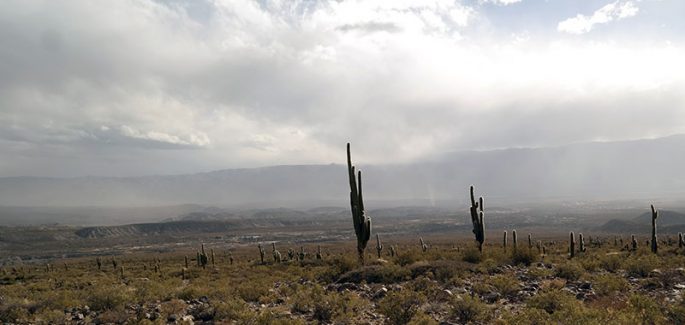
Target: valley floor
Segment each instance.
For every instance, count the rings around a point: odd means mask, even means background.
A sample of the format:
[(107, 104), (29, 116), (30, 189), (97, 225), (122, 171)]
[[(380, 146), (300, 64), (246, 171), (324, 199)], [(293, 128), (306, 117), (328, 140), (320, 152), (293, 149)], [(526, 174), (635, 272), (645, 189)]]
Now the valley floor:
[[(567, 239), (562, 237), (542, 239), (540, 248), (519, 242), (516, 250), (510, 245), (506, 250), (500, 245), (487, 243), (482, 254), (478, 253), (473, 242), (467, 239), (451, 243), (447, 239), (425, 238), (430, 245), (424, 253), (416, 240), (406, 238), (386, 241), (380, 257), (376, 256), (375, 242), (369, 241), (365, 267), (360, 267), (351, 242), (321, 244), (321, 259), (316, 254), (318, 244), (303, 245), (304, 255), (300, 255), (300, 247), (276, 243), (282, 257), (282, 262), (273, 261), (270, 243), (264, 243), (265, 255), (262, 263), (256, 246), (246, 246), (226, 251), (217, 248), (212, 257), (212, 245), (207, 245), (208, 264), (203, 268), (198, 265), (196, 252), (185, 249), (161, 254), (135, 253), (115, 257), (102, 256), (98, 266), (95, 258), (65, 259), (47, 264), (5, 265), (0, 278), (0, 321), (7, 323), (125, 323), (145, 324), (182, 323), (293, 324), (303, 323), (340, 324), (490, 324), (680, 324), (685, 322), (685, 268), (685, 250), (664, 241), (657, 256), (643, 246), (632, 252), (610, 238), (595, 242), (571, 260), (568, 256)], [(397, 253), (390, 256), (391, 244)]]

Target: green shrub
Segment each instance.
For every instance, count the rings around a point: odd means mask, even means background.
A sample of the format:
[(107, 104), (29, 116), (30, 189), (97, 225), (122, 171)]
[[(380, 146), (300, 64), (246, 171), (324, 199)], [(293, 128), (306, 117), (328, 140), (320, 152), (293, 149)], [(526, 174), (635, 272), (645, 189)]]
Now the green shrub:
[(584, 272), (584, 271), (577, 263), (571, 262), (566, 262), (557, 266), (555, 273), (556, 276), (568, 280), (574, 281), (579, 279)]
[(127, 294), (126, 287), (122, 286), (110, 287), (106, 287), (98, 287), (89, 292), (87, 300), (89, 307), (95, 310), (100, 311), (120, 309), (123, 309), (125, 303), (130, 302), (131, 298), (129, 294)]
[(379, 311), (387, 317), (390, 324), (407, 324), (416, 314), (419, 309), (420, 305), (424, 303), (425, 297), (419, 293), (404, 290), (406, 291), (393, 292), (387, 295), (379, 304)]
[(623, 262), (624, 257), (618, 254), (613, 254), (609, 255), (606, 255), (600, 259), (600, 264), (603, 269), (609, 272), (610, 272), (614, 273), (620, 269)]
[(245, 323), (257, 317), (256, 313), (255, 313), (249, 308), (245, 302), (239, 299), (229, 299), (231, 298), (219, 302), (214, 305), (215, 309), (215, 316), (217, 320), (226, 320), (235, 321), (239, 323)]
[(628, 301), (630, 311), (633, 312), (642, 324), (661, 324), (666, 322), (665, 318), (658, 305), (655, 299), (639, 294), (632, 294)]
[(526, 308), (518, 313), (512, 313), (504, 315), (503, 319), (505, 324), (518, 325), (541, 325), (554, 324), (550, 315), (545, 311), (540, 309), (534, 308)]
[(520, 286), (518, 281), (514, 275), (497, 275), (489, 278), (486, 282), (497, 290), (502, 296), (506, 297), (510, 297), (518, 293)]
[(629, 282), (622, 277), (614, 275), (608, 274), (604, 274), (602, 275), (598, 275), (594, 280), (594, 288), (596, 293), (601, 296), (605, 296), (616, 293), (625, 292), (629, 287)]
[(531, 308), (535, 308), (543, 310), (549, 314), (552, 314), (560, 310), (570, 308), (578, 303), (574, 296), (567, 292), (559, 290), (552, 290), (540, 293), (530, 298), (527, 302), (527, 306)]
[(453, 300), (450, 313), (451, 316), (458, 319), (462, 323), (469, 323), (469, 322), (485, 320), (488, 314), (488, 308), (486, 304), (482, 302), (476, 297), (464, 296), (460, 299), (459, 297)]
[(483, 257), (482, 258), (482, 253), (477, 249), (474, 247), (470, 248), (465, 249), (462, 255), (462, 260), (466, 262), (476, 264), (481, 262)]
[(647, 277), (651, 271), (659, 266), (660, 262), (659, 258), (655, 256), (651, 255), (645, 255), (641, 256), (632, 256), (625, 262), (624, 266), (627, 273), (632, 276), (637, 277)]
[(523, 265), (528, 266), (537, 260), (538, 256), (537, 253), (534, 253), (533, 250), (525, 248), (521, 248), (516, 250), (512, 253), (511, 262), (514, 265)]

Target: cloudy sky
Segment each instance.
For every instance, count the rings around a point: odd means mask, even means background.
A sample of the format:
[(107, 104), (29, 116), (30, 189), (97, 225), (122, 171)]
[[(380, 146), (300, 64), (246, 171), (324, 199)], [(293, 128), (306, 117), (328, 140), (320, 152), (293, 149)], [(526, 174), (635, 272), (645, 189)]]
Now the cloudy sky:
[(685, 132), (685, 0), (371, 0), (341, 1), (123, 0), (119, 1), (3, 0), (0, 9), (0, 176), (34, 175), (49, 176), (107, 175), (118, 176), (196, 172), (226, 168), (287, 164), (344, 162), (344, 142), (353, 141), (355, 160), (364, 163), (398, 163), (453, 151), (528, 146), (549, 146), (588, 141), (604, 141), (664, 136)]

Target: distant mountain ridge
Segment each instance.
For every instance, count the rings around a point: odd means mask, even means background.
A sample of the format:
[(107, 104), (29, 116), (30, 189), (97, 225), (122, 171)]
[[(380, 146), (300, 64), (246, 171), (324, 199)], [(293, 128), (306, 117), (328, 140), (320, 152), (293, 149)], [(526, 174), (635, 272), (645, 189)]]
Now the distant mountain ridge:
[[(676, 196), (685, 193), (685, 175), (682, 171), (685, 161), (685, 136), (681, 135), (658, 139), (599, 143), (587, 143), (545, 148), (526, 148), (450, 153), (438, 158), (401, 165), (366, 165), (362, 162), (357, 162), (364, 171), (365, 198), (370, 201), (406, 202), (420, 199), (428, 205), (438, 202), (465, 202), (468, 185), (473, 184), (490, 199), (515, 201), (551, 198), (610, 199)], [(215, 205), (224, 207), (245, 205), (258, 207), (347, 206), (349, 193), (346, 170), (344, 164), (344, 151), (342, 146), (340, 164), (318, 165), (279, 166), (249, 169), (234, 169), (184, 175), (116, 178), (107, 177), (56, 178), (22, 177), (0, 178), (0, 205), (13, 206), (153, 206), (187, 204)]]
[[(599, 231), (610, 233), (626, 233), (639, 234), (651, 232), (651, 212), (646, 212), (633, 219), (627, 220), (612, 219), (607, 222), (598, 228)], [(657, 220), (657, 224), (658, 232), (665, 233), (675, 233), (685, 231), (685, 214), (673, 211), (664, 210), (660, 210)]]

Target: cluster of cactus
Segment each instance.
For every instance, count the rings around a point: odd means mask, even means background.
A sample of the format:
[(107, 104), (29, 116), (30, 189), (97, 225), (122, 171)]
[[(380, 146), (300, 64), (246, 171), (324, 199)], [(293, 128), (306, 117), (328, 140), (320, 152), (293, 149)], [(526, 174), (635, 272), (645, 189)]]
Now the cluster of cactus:
[(651, 224), (652, 228), (651, 235), (651, 249), (652, 253), (657, 254), (658, 249), (657, 234), (656, 225), (656, 221), (658, 216), (658, 212), (654, 206), (655, 205), (651, 205)]
[(350, 144), (347, 142), (347, 160), (348, 174), (350, 189), (350, 202), (355, 232), (357, 239), (357, 251), (360, 263), (360, 264), (364, 265), (364, 253), (371, 234), (371, 220), (365, 213), (362, 190), (362, 182), (361, 171), (355, 172), (355, 168), (352, 164), (351, 155)]
[(381, 243), (379, 236), (379, 234), (376, 234), (376, 238), (377, 244), (376, 243), (377, 256), (380, 260), (381, 256), (382, 250), (383, 249), (383, 245)]
[(318, 260), (322, 260), (323, 258), (321, 251), (321, 249), (320, 245), (317, 245), (316, 259)]
[(300, 251), (298, 255), (299, 260), (303, 262), (307, 255), (307, 254), (304, 249), (304, 246), (300, 246)]
[(197, 262), (199, 267), (205, 268), (209, 261), (209, 258), (206, 253), (204, 244), (201, 244), (201, 251), (197, 251)]
[(478, 248), (481, 253), (482, 249), (485, 238), (485, 234), (483, 204), (483, 197), (481, 196), (477, 202), (474, 195), (474, 187), (472, 184), (470, 187), (470, 193), (471, 205), (470, 210), (471, 218), (473, 226), (473, 231), (475, 238), (478, 243)]
[(425, 253), (428, 249), (428, 245), (426, 244), (422, 238), (423, 237), (418, 238), (420, 239), (420, 244), (422, 251), (423, 252)]
[(272, 253), (274, 261), (274, 262), (279, 263), (280, 263), (282, 259), (281, 254), (277, 249), (276, 251), (275, 243), (276, 242), (272, 243)]

